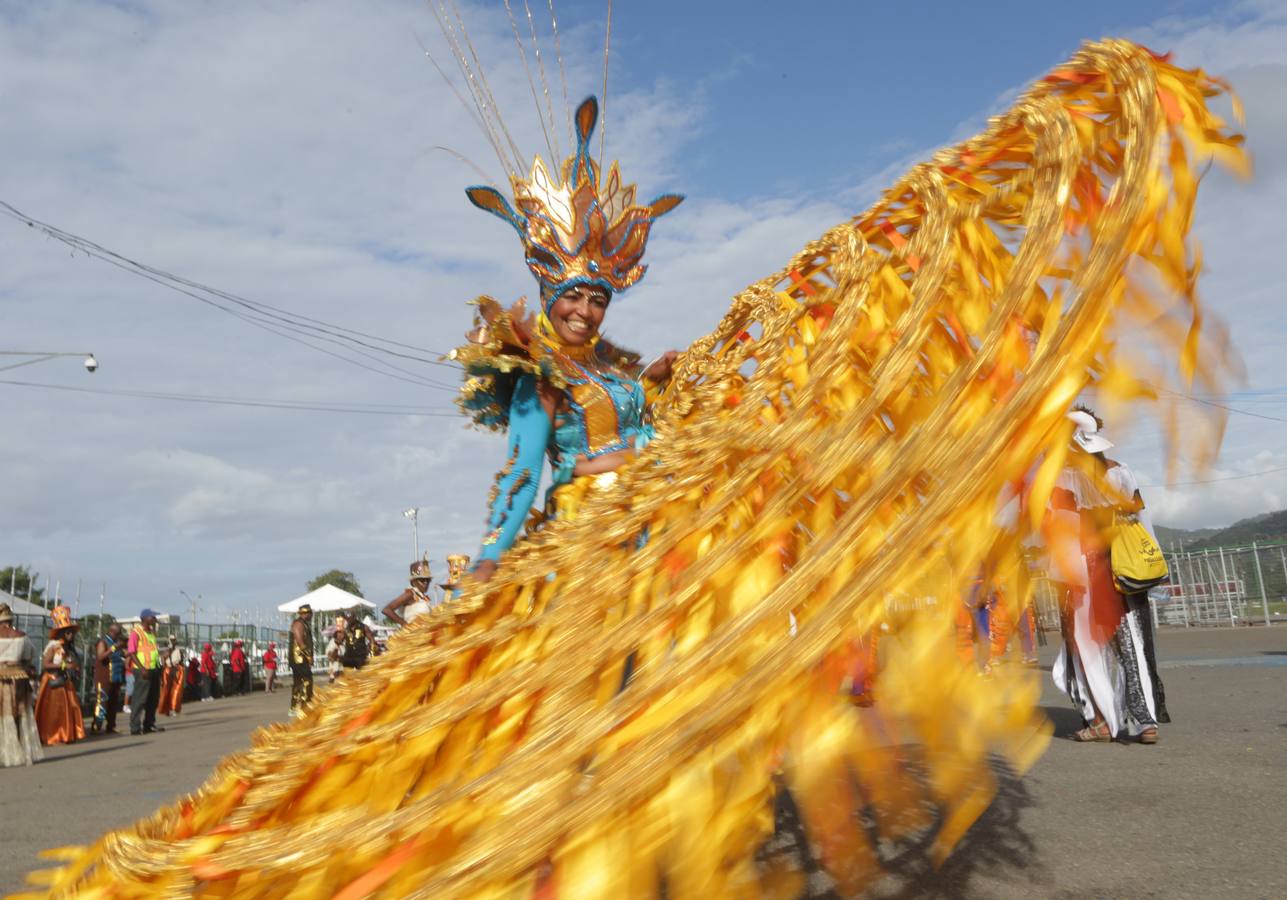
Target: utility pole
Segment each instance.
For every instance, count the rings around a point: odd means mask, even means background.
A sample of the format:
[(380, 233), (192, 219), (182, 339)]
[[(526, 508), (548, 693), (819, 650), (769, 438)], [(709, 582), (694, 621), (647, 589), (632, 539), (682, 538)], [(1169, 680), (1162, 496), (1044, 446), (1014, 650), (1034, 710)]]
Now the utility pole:
[(1266, 590), (1260, 561), (1258, 551), (1257, 542), (1253, 540), (1252, 546), (1260, 589), (1264, 619), (1266, 626), (1270, 625), (1271, 621), (1268, 607)]
[(80, 616), (81, 585), (81, 578), (78, 577), (77, 582), (76, 591), (75, 610), (74, 617), (79, 620)]

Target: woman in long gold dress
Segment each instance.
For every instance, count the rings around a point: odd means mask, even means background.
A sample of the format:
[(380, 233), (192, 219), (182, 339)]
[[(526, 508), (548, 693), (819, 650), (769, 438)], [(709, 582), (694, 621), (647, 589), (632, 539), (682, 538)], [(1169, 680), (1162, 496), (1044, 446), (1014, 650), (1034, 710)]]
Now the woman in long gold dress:
[[(790, 860), (762, 851), (774, 833), (774, 798), (790, 794), (818, 860), (846, 895), (879, 878), (889, 849), (920, 841), (941, 859), (988, 805), (995, 789), (994, 753), (1021, 772), (1045, 746), (1035, 680), (1014, 666), (983, 682), (953, 651), (955, 606), (982, 563), (1017, 565), (1019, 537), (995, 526), (994, 498), (1035, 465), (1030, 508), (1044, 509), (1070, 437), (1064, 412), (1088, 386), (1112, 401), (1158, 395), (1156, 387), (1220, 391), (1226, 370), (1194, 295), (1197, 265), (1185, 242), (1196, 192), (1190, 158), (1242, 162), (1236, 139), (1206, 106), (1220, 85), (1124, 41), (1088, 45), (975, 137), (914, 168), (866, 212), (813, 240), (779, 271), (738, 294), (720, 325), (676, 359), (669, 380), (649, 386), (648, 417), (608, 479), (568, 461), (548, 514), (449, 601), (417, 621), (298, 722), (259, 731), (250, 750), (225, 760), (198, 793), (88, 847), (63, 850), (63, 867), (37, 876), (53, 895), (281, 897), (596, 897), (798, 895), (804, 878)], [(553, 174), (541, 163), (512, 183), (515, 197), (473, 192), (519, 231), (529, 266), (601, 264), (646, 231), (668, 202), (641, 208), (613, 165), (605, 175), (578, 153)], [(534, 376), (535, 402), (556, 430), (564, 398), (581, 403), (561, 360), (569, 342), (542, 324), (548, 291), (533, 319), (482, 300), (483, 331), (457, 354), (468, 372), (465, 407), (511, 422), (520, 373)], [(875, 705), (857, 710), (840, 690), (853, 640), (891, 622)], [(511, 507), (493, 505), (489, 529), (520, 531)], [(1127, 351), (1174, 362), (1151, 370)], [(1137, 324), (1129, 348), (1113, 337)]]
[(74, 641), (80, 625), (72, 620), (70, 607), (58, 606), (51, 611), (52, 624), (49, 641), (42, 656), (42, 670), (34, 712), (41, 743), (45, 745), (68, 744), (85, 739), (83, 716), (77, 686), (81, 672), (81, 660)]

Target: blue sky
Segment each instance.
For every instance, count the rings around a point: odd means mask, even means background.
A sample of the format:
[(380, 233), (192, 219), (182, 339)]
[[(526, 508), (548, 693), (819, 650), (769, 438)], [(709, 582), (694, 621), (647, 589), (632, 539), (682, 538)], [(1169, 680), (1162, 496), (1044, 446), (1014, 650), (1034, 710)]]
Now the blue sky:
[[(733, 200), (760, 193), (821, 194), (850, 185), (882, 166), (902, 159), (909, 150), (945, 142), (955, 127), (1070, 55), (1084, 39), (1124, 34), (1167, 18), (1190, 19), (1211, 10), (1211, 3), (1093, 0), (1089, 2), (881, 3), (858, 0), (815, 0), (791, 4), (707, 0), (697, 3), (665, 2), (616, 4), (612, 76), (632, 84), (661, 79), (680, 93), (700, 97), (704, 113), (679, 167), (689, 191)], [(604, 3), (577, 3), (562, 14), (566, 20), (601, 21)], [(1254, 9), (1231, 11), (1230, 19), (1253, 17)]]
[[(419, 52), (416, 33), (447, 62), (431, 13), (419, 1), (114, 4), (53, 0), (39, 5), (0, 1), (0, 92), (7, 110), (0, 200), (143, 261), (255, 299), (441, 352), (457, 343), (470, 321), (466, 302), (482, 292), (509, 301), (532, 290), (511, 231), (468, 205), (461, 190), (479, 176), (434, 146), (446, 145), (495, 172), (486, 143)], [(1258, 175), (1250, 186), (1213, 174), (1196, 223), (1210, 269), (1203, 290), (1210, 307), (1228, 321), (1251, 373), (1232, 405), (1287, 419), (1280, 285), (1287, 282), (1281, 211), (1287, 204), (1287, 16), (1284, 2), (1176, 3), (631, 3), (617, 0), (607, 112), (609, 152), (645, 196), (679, 190), (689, 201), (655, 228), (648, 280), (614, 305), (608, 331), (647, 352), (686, 344), (716, 322), (731, 296), (827, 227), (859, 211), (905, 167), (979, 127), (1026, 83), (1061, 62), (1084, 38), (1123, 34), (1229, 77), (1245, 99)], [(206, 597), (203, 618), (291, 599), (309, 577), (333, 566), (355, 570), (371, 597), (390, 597), (402, 587), (411, 537), (401, 509), (421, 506), (421, 539), (442, 570), (445, 553), (476, 549), (486, 491), (502, 450), (498, 437), (464, 430), (458, 420), (184, 405), (0, 384), (9, 438), (0, 445), (0, 565), (22, 561), (69, 584), (108, 582), (109, 608), (180, 609), (179, 589)], [(66, 386), (451, 410), (451, 391), (387, 378), (316, 353), (90, 259), (0, 218), (0, 349), (94, 349), (102, 367), (89, 377), (70, 359), (2, 374)], [(1221, 523), (1287, 505), (1285, 473), (1152, 492), (1149, 500), (1161, 522), (1185, 526)], [(462, 5), (502, 109), (525, 155), (543, 143), (502, 4)], [(1287, 465), (1284, 423), (1233, 414), (1219, 464), (1199, 478), (1245, 476)], [(558, 3), (573, 100), (600, 88), (603, 4)], [(1109, 422), (1144, 484), (1163, 481), (1156, 426)]]

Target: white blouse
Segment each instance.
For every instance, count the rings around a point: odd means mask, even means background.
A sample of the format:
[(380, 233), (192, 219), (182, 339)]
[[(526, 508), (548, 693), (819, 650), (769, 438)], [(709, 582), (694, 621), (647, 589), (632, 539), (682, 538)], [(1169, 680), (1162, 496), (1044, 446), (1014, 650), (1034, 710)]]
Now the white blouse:
[(15, 665), (29, 664), (35, 665), (35, 647), (27, 636), (17, 636), (15, 637), (0, 637), (0, 664)]

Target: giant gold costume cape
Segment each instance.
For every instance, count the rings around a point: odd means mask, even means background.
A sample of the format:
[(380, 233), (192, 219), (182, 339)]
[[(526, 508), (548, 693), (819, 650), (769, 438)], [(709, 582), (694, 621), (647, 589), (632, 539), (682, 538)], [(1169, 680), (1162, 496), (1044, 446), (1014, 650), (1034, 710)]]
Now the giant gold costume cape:
[[(1015, 534), (994, 524), (998, 494), (1035, 466), (1030, 509), (1041, 510), (1068, 443), (1064, 412), (1088, 384), (1116, 402), (1159, 396), (1159, 387), (1218, 389), (1227, 367), (1193, 293), (1198, 264), (1185, 242), (1197, 187), (1190, 160), (1212, 157), (1241, 166), (1239, 144), (1206, 106), (1220, 85), (1124, 41), (1088, 45), (975, 137), (912, 169), (868, 211), (813, 240), (780, 270), (737, 295), (720, 325), (681, 356), (674, 379), (652, 407), (658, 438), (610, 485), (576, 482), (577, 513), (549, 522), (506, 555), (497, 577), (422, 619), (300, 722), (259, 731), (250, 750), (225, 760), (197, 793), (87, 847), (60, 851), (61, 868), (36, 876), (51, 896), (468, 897), (792, 896), (803, 886), (792, 862), (764, 849), (772, 837), (774, 796), (792, 797), (818, 859), (847, 895), (877, 877), (889, 849), (921, 840), (944, 855), (991, 801), (996, 756), (1023, 770), (1045, 746), (1035, 684), (1015, 675), (984, 682), (953, 653), (952, 623), (959, 594), (985, 560), (997, 571), (1015, 565)], [(857, 711), (837, 691), (848, 642), (884, 622), (893, 632), (875, 706)], [(638, 663), (629, 688), (619, 691), (623, 659)]]

